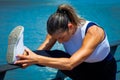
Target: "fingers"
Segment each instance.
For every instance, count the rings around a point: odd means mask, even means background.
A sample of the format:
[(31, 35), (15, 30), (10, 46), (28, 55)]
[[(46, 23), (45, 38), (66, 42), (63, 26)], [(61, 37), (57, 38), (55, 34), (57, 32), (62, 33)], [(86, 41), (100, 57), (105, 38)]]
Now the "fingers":
[(22, 67), (23, 69), (29, 66), (29, 64), (22, 64)]
[(26, 56), (30, 54), (25, 50), (23, 54), (24, 55)]
[(32, 63), (30, 60), (18, 60), (17, 62), (16, 60), (14, 64), (18, 64), (21, 65), (21, 66), (23, 69), (33, 64)]
[(25, 55), (30, 55), (32, 52), (30, 49), (26, 48), (25, 47), (24, 54)]
[(31, 50), (27, 48), (25, 48), (24, 53), (21, 55), (17, 55), (16, 57), (18, 58), (17, 62), (16, 60), (14, 64), (18, 64), (22, 65), (22, 68), (26, 68), (26, 67), (35, 63), (34, 57), (37, 55), (33, 54)]
[(28, 60), (17, 60), (19, 61), (15, 61), (15, 64), (23, 64), (31, 62)]
[(31, 50), (30, 49), (26, 47), (25, 50), (26, 52), (30, 52)]
[(27, 59), (25, 60), (29, 59), (29, 57), (24, 55), (17, 55), (16, 57), (20, 60), (24, 60)]

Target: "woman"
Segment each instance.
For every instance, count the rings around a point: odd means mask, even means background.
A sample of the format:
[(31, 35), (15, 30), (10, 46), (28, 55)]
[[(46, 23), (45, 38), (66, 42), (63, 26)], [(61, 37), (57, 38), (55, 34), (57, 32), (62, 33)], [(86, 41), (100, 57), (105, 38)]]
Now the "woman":
[[(16, 60), (15, 64), (22, 64), (23, 67), (26, 67), (33, 64), (41, 65), (56, 68), (60, 70), (65, 74), (71, 78), (71, 79), (76, 80), (115, 80), (116, 68), (116, 64), (115, 60), (112, 55), (109, 54), (110, 50), (109, 42), (108, 41), (107, 36), (104, 30), (95, 23), (90, 21), (88, 21), (79, 17), (76, 13), (72, 6), (65, 4), (61, 4), (63, 5), (60, 5), (55, 13), (50, 16), (47, 22), (47, 30), (48, 34), (45, 41), (44, 42), (38, 49), (38, 50), (32, 52), (31, 50), (27, 49), (25, 50), (24, 55), (18, 55), (17, 57), (21, 59), (17, 61)], [(57, 41), (63, 44), (64, 47), (66, 52), (60, 51), (61, 50), (57, 50), (49, 51), (56, 42)]]

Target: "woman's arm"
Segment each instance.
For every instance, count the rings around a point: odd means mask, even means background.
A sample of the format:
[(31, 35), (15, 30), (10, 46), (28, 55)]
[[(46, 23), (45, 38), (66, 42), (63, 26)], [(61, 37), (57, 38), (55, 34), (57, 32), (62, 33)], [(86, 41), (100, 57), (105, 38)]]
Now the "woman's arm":
[(39, 46), (38, 50), (50, 50), (52, 47), (56, 42), (57, 41), (48, 34), (47, 35), (45, 41)]
[[(82, 44), (81, 48), (77, 51), (69, 58), (53, 58), (42, 56), (35, 55), (34, 53), (29, 50), (27, 50), (29, 54), (29, 56), (27, 56), (19, 55), (18, 57), (22, 59), (26, 59), (24, 60), (19, 60), (15, 63), (20, 64), (18, 63), (22, 64), (21, 63), (23, 64), (26, 63), (30, 64), (31, 63), (35, 64), (39, 64), (51, 67), (56, 68), (63, 70), (70, 70), (72, 69), (83, 62), (84, 60), (90, 56), (97, 46), (104, 38), (104, 31), (100, 28), (96, 26), (93, 26), (89, 28), (85, 37)], [(33, 55), (35, 56), (32, 56)]]
[(90, 56), (97, 46), (103, 41), (105, 36), (104, 33), (103, 29), (95, 25), (93, 26), (91, 26), (88, 30), (84, 39), (82, 45), (80, 49), (74, 53), (70, 59), (72, 60), (72, 62), (71, 66), (74, 67), (80, 64), (81, 63)]

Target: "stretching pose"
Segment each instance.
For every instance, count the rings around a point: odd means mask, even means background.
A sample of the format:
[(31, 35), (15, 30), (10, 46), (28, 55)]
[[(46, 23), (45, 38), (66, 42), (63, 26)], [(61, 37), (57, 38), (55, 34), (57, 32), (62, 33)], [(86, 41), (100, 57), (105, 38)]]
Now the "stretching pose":
[[(20, 54), (16, 56), (17, 58), (18, 59), (14, 61), (14, 64), (21, 64), (23, 68), (24, 67), (31, 66), (29, 65), (36, 64), (42, 66), (47, 66), (59, 69), (60, 71), (74, 80), (115, 80), (116, 74), (116, 62), (114, 58), (110, 53), (110, 48), (106, 33), (99, 25), (94, 22), (86, 20), (78, 16), (78, 14), (77, 14), (72, 6), (65, 4), (63, 4), (58, 7), (57, 11), (50, 16), (47, 22), (47, 31), (48, 33), (45, 40), (36, 51), (31, 51), (30, 49), (26, 48), (25, 47), (24, 53), (20, 55)], [(57, 41), (63, 45), (65, 49), (65, 51), (57, 50), (50, 50), (56, 42)]]

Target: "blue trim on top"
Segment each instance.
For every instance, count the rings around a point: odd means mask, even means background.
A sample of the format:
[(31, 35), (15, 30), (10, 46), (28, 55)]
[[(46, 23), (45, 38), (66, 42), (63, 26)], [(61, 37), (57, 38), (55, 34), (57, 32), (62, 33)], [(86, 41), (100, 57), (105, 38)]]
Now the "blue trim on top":
[(89, 23), (88, 24), (86, 28), (85, 35), (87, 32), (87, 31), (91, 26), (96, 25), (98, 25), (92, 22), (91, 22)]
[[(86, 34), (88, 29), (94, 25), (99, 26), (97, 24), (93, 22), (89, 22), (87, 26), (85, 32), (85, 36)], [(106, 36), (106, 32), (104, 32), (104, 39), (102, 40), (104, 40)], [(104, 30), (103, 27), (102, 29)]]

